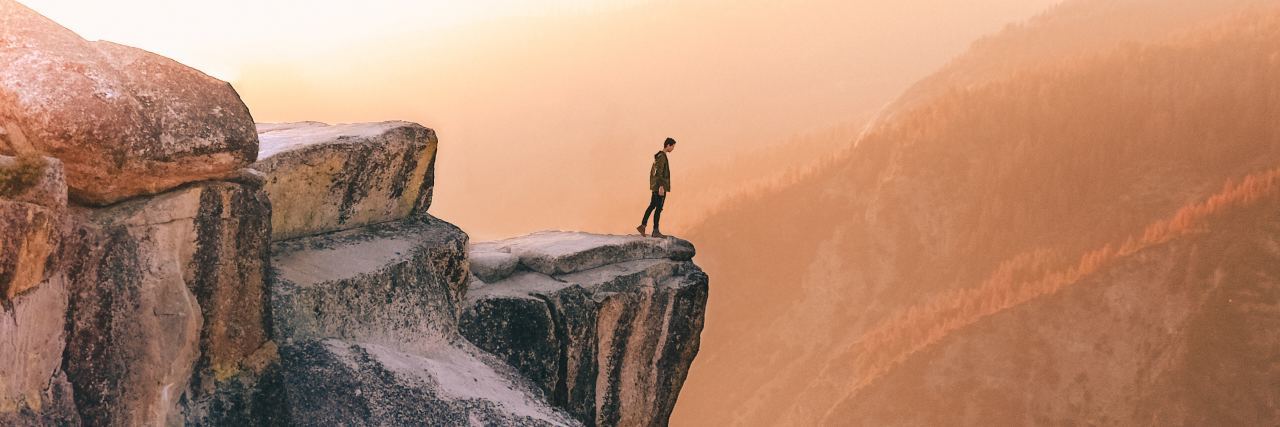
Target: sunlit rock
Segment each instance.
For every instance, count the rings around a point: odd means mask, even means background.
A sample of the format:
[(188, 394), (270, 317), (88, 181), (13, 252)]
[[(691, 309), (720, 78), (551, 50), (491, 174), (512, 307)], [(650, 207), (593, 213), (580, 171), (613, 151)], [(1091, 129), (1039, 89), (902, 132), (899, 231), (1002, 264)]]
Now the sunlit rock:
[(257, 154), (257, 138), (250, 112), (230, 85), (167, 58), (138, 49), (106, 42), (88, 42), (70, 31), (11, 0), (0, 0), (0, 71), (0, 143), (0, 153), (39, 152), (63, 161), (72, 199), (101, 206), (139, 195), (159, 193), (189, 182), (228, 177), (254, 160)]
[(261, 148), (258, 162), (252, 166), (266, 174), (266, 188), (273, 203), (272, 221), (275, 241), (391, 221), (426, 213), (431, 202), (437, 141), (434, 131), (413, 123), (390, 121), (388, 122), (334, 125), (312, 122), (259, 125)]
[(245, 402), (259, 376), (275, 357), (266, 327), (265, 280), (269, 232), (267, 221), (270, 206), (259, 186), (213, 181), (100, 209), (82, 209), (76, 212), (77, 224), (67, 262), (70, 296), (66, 373), (74, 387), (76, 405), (86, 425), (153, 425), (243, 418), (250, 409)]
[(695, 254), (695, 248), (687, 241), (676, 238), (644, 238), (637, 236), (602, 235), (578, 232), (545, 231), (525, 236), (493, 242), (478, 243), (472, 247), (472, 251), (478, 253), (498, 252), (512, 254), (519, 258), (519, 263), (528, 269), (546, 274), (564, 274), (637, 259), (669, 259), (688, 262)]

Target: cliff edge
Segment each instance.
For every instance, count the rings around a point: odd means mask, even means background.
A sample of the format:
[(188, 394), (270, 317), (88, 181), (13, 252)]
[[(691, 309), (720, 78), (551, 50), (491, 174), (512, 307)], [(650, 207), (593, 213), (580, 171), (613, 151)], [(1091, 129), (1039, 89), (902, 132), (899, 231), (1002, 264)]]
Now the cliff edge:
[(163, 57), (131, 48), (85, 40), (11, 0), (0, 1), (0, 86), (0, 349), (0, 425), (665, 425), (698, 346), (707, 294), (707, 276), (692, 262), (693, 246), (683, 240), (552, 232), (474, 245), (463, 230), (430, 214), (438, 140), (433, 130), (410, 122), (255, 124), (232, 87)]

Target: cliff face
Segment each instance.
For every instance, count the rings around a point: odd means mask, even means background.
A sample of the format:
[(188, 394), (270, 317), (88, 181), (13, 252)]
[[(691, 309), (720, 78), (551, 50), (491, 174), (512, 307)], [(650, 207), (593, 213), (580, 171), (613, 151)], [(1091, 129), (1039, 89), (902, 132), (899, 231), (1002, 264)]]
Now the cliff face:
[[(433, 130), (408, 122), (335, 125), (304, 123), (255, 126), (229, 86), (166, 59), (126, 47), (87, 42), (12, 1), (0, 0), (0, 55), (22, 65), (0, 68), (0, 349), (0, 424), (9, 425), (583, 425), (664, 425), (697, 348), (707, 290), (706, 276), (690, 261), (694, 249), (685, 241), (553, 233), (472, 246), (462, 230), (427, 213), (431, 202), (437, 141)], [(573, 283), (577, 292), (544, 319), (502, 304), (500, 294), (535, 294), (513, 278), (532, 276)], [(109, 77), (92, 83), (121, 90), (121, 99), (79, 92), (80, 68)], [(502, 333), (547, 327), (548, 351)], [(49, 64), (69, 64), (53, 76), (69, 83), (55, 87), (26, 85)], [(549, 376), (533, 364), (574, 375)], [(574, 237), (568, 250), (558, 236)]]
[(472, 281), (462, 317), (462, 334), (478, 346), (499, 356), (533, 380), (554, 403), (590, 425), (665, 425), (690, 366), (698, 350), (708, 289), (707, 276), (690, 261), (695, 248), (684, 240), (588, 235), (581, 233), (548, 232), (472, 246), (473, 271), (485, 271)]

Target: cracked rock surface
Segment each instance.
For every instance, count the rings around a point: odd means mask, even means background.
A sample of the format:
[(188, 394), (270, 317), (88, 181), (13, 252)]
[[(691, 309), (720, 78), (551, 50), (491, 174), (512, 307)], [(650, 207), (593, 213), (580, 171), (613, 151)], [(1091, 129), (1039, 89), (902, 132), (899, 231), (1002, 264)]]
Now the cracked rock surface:
[(695, 250), (689, 242), (674, 238), (657, 239), (634, 236), (608, 236), (571, 232), (545, 232), (519, 238), (473, 245), (470, 253), (475, 260), (493, 253), (512, 253), (520, 262), (509, 276), (475, 284), (468, 294), (461, 322), (462, 334), (478, 346), (504, 359), (543, 389), (551, 401), (588, 425), (665, 425), (699, 346), (708, 292), (708, 278), (691, 260)]

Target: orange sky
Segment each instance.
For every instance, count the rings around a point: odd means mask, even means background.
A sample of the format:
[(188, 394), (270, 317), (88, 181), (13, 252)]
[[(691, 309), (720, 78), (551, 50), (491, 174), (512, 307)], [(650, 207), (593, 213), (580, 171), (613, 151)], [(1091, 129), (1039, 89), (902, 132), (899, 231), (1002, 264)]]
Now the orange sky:
[[(458, 224), (479, 240), (553, 228), (620, 233), (631, 231), (647, 201), (647, 165), (663, 138), (672, 136), (683, 142), (672, 160), (674, 182), (664, 229), (677, 232), (724, 196), (750, 188), (753, 181), (828, 152), (841, 141), (808, 145), (805, 153), (780, 147), (794, 135), (863, 120), (911, 84), (963, 50), (970, 41), (1042, 10), (1057, 0), (812, 0), (798, 3), (763, 0), (610, 1), (566, 0), (536, 2), (515, 0), (451, 1), (227, 1), (213, 2), (34, 0), (26, 4), (89, 39), (106, 39), (155, 51), (232, 82), (259, 122), (311, 120), (341, 122), (406, 119), (435, 128), (442, 139), (434, 213)], [(745, 153), (761, 150), (768, 162), (741, 167)], [(704, 173), (710, 166), (738, 174)]]
[(265, 59), (306, 61), (326, 52), (356, 47), (373, 41), (405, 35), (425, 35), (444, 29), (456, 29), (487, 20), (579, 13), (625, 4), (630, 0), (605, 2), (588, 0), (548, 0), (535, 3), (521, 0), (472, 0), (463, 2), (446, 0), (352, 1), (315, 0), (225, 0), (204, 2), (155, 0), (120, 0), (107, 2), (88, 0), (23, 0), (24, 4), (89, 39), (107, 40), (148, 49), (196, 67), (225, 80), (234, 81), (245, 66)]

